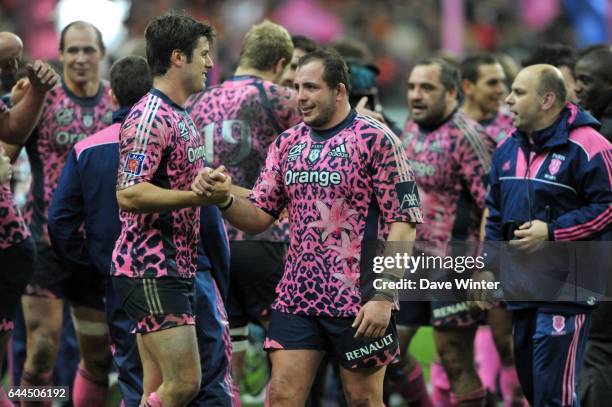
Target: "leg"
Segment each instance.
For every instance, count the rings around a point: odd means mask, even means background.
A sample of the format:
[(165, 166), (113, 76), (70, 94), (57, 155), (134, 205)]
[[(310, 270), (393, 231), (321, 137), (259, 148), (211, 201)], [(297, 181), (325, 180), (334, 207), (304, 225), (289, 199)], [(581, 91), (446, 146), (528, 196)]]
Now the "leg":
[(489, 310), (489, 318), (488, 318), (495, 346), (501, 362), (501, 367), (499, 373), (501, 391), (504, 401), (505, 406), (524, 405), (524, 398), (516, 371), (515, 364), (512, 340), (512, 313), (504, 308), (500, 307)]
[(381, 367), (358, 369), (349, 369), (342, 367), (340, 369), (340, 375), (342, 380), (345, 396), (348, 403), (349, 407), (383, 407), (383, 382), (386, 369), (386, 365)]
[(122, 399), (126, 406), (139, 406), (143, 392), (143, 372), (137, 346), (136, 335), (131, 333), (135, 328), (135, 324), (130, 319), (126, 313), (120, 306), (119, 301), (110, 281), (106, 281), (106, 311), (109, 333), (109, 337), (113, 351), (112, 356), (118, 375), (118, 384)]
[(303, 407), (315, 376), (324, 354), (322, 351), (310, 350), (288, 350), (278, 349), (270, 352), (270, 357), (272, 364), (272, 373), (270, 383), (270, 404), (275, 407)]
[(515, 362), (518, 378), (523, 392), (530, 405), (533, 405), (534, 399), (533, 374), (533, 336), (535, 332), (536, 319), (535, 318), (535, 310), (531, 309), (521, 310), (513, 311), (513, 348), (516, 355)]
[(139, 336), (139, 349), (143, 364), (145, 393), (152, 386), (154, 380), (148, 379), (149, 373), (149, 366), (156, 365), (157, 369), (153, 368), (152, 373), (161, 372), (161, 385), (154, 391), (165, 407), (184, 406), (197, 395), (201, 382), (200, 358), (196, 338), (195, 327), (191, 325), (184, 325), (148, 333)]
[(434, 328), (434, 341), (442, 364), (450, 382), (452, 393), (451, 399), (456, 399), (455, 404), (462, 406), (477, 406), (484, 402), (485, 393), (476, 371), (474, 364), (473, 342), (476, 330), (476, 324), (462, 327), (438, 327)]
[[(579, 398), (576, 384), (578, 380), (590, 324), (590, 315), (585, 314), (569, 315), (560, 315), (538, 312), (536, 330), (533, 340), (534, 407), (546, 407), (550, 406), (569, 407), (577, 406)], [(546, 380), (534, 379), (546, 377)]]
[(232, 360), (229, 328), (227, 322), (227, 317), (221, 295), (218, 290), (216, 283), (209, 272), (198, 272), (196, 278), (196, 330), (198, 345), (200, 352), (200, 362), (202, 373), (202, 381), (198, 396), (194, 400), (194, 404), (201, 405), (216, 405), (231, 406), (234, 401), (234, 394), (232, 390), (231, 365)]
[(149, 351), (143, 343), (141, 334), (137, 334), (137, 340), (138, 352), (140, 356), (143, 373), (143, 384), (142, 405), (146, 402), (147, 398), (159, 388), (162, 383), (162, 375), (161, 370), (153, 355)]
[(26, 385), (36, 385), (51, 384), (51, 373), (58, 353), (62, 322), (63, 308), (63, 300), (54, 298), (48, 298), (25, 295), (22, 299), (23, 310), (27, 335), (27, 354), (22, 381)]
[(72, 306), (72, 317), (81, 353), (81, 362), (74, 383), (74, 403), (75, 407), (84, 406), (104, 406), (108, 389), (108, 374), (110, 370), (112, 360), (108, 338), (108, 329), (104, 312), (100, 310), (84, 306)]
[(387, 376), (393, 385), (394, 389), (402, 396), (409, 406), (413, 405), (418, 406), (427, 407), (431, 406), (431, 400), (429, 396), (423, 376), (422, 369), (417, 360), (410, 354), (409, 349), (412, 340), (420, 325), (429, 325), (431, 314), (431, 310), (430, 303), (426, 301), (415, 302), (403, 302), (397, 317), (397, 333), (400, 351), (400, 363), (390, 364), (387, 369)]

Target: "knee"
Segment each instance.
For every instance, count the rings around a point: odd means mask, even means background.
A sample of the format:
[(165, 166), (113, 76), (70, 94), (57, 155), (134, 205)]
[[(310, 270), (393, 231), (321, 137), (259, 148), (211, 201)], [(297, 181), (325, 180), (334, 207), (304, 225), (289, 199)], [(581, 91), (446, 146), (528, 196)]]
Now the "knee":
[(290, 380), (283, 378), (278, 378), (272, 377), (269, 384), (269, 397), (271, 405), (275, 405), (284, 403), (288, 401), (295, 401), (297, 405), (304, 397), (305, 389), (303, 391)]
[(349, 407), (365, 407), (374, 406), (374, 396), (371, 392), (365, 391), (362, 387), (361, 389), (355, 388), (346, 388), (344, 392), (347, 403)]
[(54, 364), (56, 355), (59, 347), (59, 338), (50, 332), (38, 331), (33, 334), (27, 350), (27, 355), (32, 369), (39, 371), (46, 371), (52, 369)]
[[(466, 358), (461, 355), (459, 351), (452, 349), (440, 349), (439, 352), (440, 360), (448, 377), (451, 382), (461, 376), (466, 370), (470, 368), (470, 362), (466, 360)], [(472, 369), (473, 367), (473, 361), (472, 363)]]
[(172, 398), (176, 401), (178, 405), (185, 405), (195, 398), (199, 392), (201, 384), (201, 374), (196, 374), (194, 375), (185, 375), (179, 378), (178, 377), (174, 380), (164, 381), (167, 386), (168, 392), (172, 394)]
[(111, 368), (112, 362), (112, 356), (109, 349), (105, 348), (98, 351), (92, 352), (88, 352), (88, 354), (83, 353), (83, 364), (86, 370), (97, 378), (102, 380), (106, 378)]

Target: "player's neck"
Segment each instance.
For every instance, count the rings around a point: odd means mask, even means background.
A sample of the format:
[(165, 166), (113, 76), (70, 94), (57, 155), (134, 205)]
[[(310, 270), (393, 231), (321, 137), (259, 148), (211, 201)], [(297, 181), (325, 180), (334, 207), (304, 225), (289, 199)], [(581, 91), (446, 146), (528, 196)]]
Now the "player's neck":
[(342, 104), (338, 107), (330, 120), (323, 126), (315, 129), (316, 130), (322, 131), (331, 129), (335, 127), (345, 120), (351, 111), (351, 107), (347, 100), (347, 103)]
[(100, 86), (100, 81), (98, 77), (95, 81), (91, 81), (83, 83), (77, 83), (70, 80), (66, 75), (64, 78), (64, 82), (66, 86), (70, 91), (74, 95), (81, 98), (94, 97), (98, 93)]
[(259, 70), (249, 67), (243, 67), (239, 66), (234, 73), (234, 76), (246, 76), (244, 75), (254, 76), (258, 77), (266, 81), (270, 81), (274, 82), (276, 78), (273, 72), (269, 71), (265, 71)]
[(156, 76), (153, 81), (153, 87), (159, 90), (175, 103), (179, 106), (184, 106), (190, 94), (185, 91), (182, 86), (177, 86), (177, 82), (171, 79), (166, 76)]
[(467, 115), (468, 117), (477, 122), (482, 122), (491, 119), (495, 114), (493, 113), (485, 112), (475, 103), (466, 98), (463, 103), (462, 108), (461, 106), (461, 111)]

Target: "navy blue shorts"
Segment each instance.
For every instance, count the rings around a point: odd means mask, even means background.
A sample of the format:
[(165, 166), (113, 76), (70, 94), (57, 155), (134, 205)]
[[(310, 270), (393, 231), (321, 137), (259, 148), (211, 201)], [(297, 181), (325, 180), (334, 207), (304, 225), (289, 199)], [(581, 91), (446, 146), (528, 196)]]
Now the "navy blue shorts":
[(31, 280), (26, 289), (26, 295), (39, 296), (49, 298), (57, 298), (69, 300), (74, 305), (83, 306), (99, 310), (104, 310), (104, 276), (95, 270), (75, 272), (67, 269), (60, 261), (52, 247), (43, 242), (36, 242), (36, 259), (34, 273)]
[(485, 320), (486, 313), (475, 305), (475, 303), (466, 301), (437, 301), (401, 301), (400, 308), (397, 318), (397, 324), (401, 326), (430, 326), (442, 328), (446, 328), (465, 327), (475, 325)]
[(231, 256), (230, 281), (227, 310), (230, 322), (231, 328), (246, 326), (249, 322), (254, 323), (259, 323), (261, 317), (269, 313), (270, 307), (276, 296), (275, 289), (284, 272), (285, 257), (288, 244), (282, 243), (259, 241), (239, 241), (230, 243)]
[(133, 278), (121, 276), (111, 276), (113, 288), (119, 300), (121, 307), (136, 324), (135, 332), (143, 334), (159, 331), (184, 325), (195, 325), (194, 310), (194, 279), (169, 277), (151, 278)]
[[(233, 398), (231, 376), (231, 349), (227, 319), (221, 297), (214, 280), (209, 272), (197, 272), (195, 282), (195, 290), (196, 332), (202, 368), (202, 379), (199, 393), (189, 404), (189, 406), (230, 406), (237, 405)], [(131, 333), (137, 327), (121, 307), (111, 284), (107, 285), (107, 314), (114, 361), (118, 371), (118, 382), (123, 401), (127, 407), (139, 407), (142, 391), (142, 369), (136, 343), (136, 336)]]
[(554, 314), (540, 311), (537, 307), (513, 311), (513, 333), (515, 360), (516, 369), (522, 389), (531, 406), (536, 407), (552, 406), (567, 407), (578, 407), (580, 398), (577, 386), (589, 331), (591, 317), (590, 313), (576, 314)]
[(394, 317), (392, 316), (386, 332), (382, 337), (374, 340), (354, 338), (356, 329), (351, 326), (355, 318), (325, 317), (305, 315), (289, 314), (273, 310), (271, 313), (270, 324), (264, 346), (265, 350), (315, 350), (329, 352), (344, 368), (368, 368), (384, 366), (399, 360), (399, 348)]
[(14, 320), (21, 303), (21, 297), (33, 273), (34, 269), (35, 248), (32, 239), (27, 239), (6, 249), (0, 249), (0, 263), (2, 271), (0, 273), (0, 332), (9, 331), (14, 328)]

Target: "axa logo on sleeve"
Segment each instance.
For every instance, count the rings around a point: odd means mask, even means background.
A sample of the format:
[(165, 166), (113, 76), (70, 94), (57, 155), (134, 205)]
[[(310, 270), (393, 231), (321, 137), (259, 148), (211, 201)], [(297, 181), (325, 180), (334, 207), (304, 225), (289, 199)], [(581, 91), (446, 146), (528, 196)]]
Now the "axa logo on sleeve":
[(420, 201), (418, 193), (417, 185), (415, 181), (409, 181), (405, 182), (395, 183), (395, 188), (400, 205), (400, 209), (416, 208), (420, 207)]

